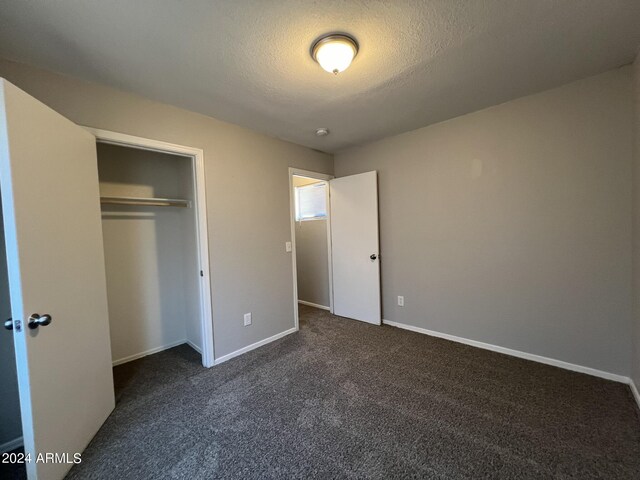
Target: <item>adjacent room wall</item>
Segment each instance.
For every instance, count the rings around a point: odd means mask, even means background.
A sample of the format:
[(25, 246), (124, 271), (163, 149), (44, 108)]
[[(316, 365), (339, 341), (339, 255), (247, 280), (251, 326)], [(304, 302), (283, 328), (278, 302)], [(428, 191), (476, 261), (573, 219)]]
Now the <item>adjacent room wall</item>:
[[(289, 211), (288, 166), (325, 173), (333, 173), (333, 156), (256, 133), (241, 127), (114, 89), (13, 62), (0, 60), (0, 75), (75, 122), (83, 125), (204, 149), (214, 329), (215, 354), (218, 358), (295, 327), (292, 297), (292, 254), (285, 252), (285, 242), (291, 240)], [(243, 313), (253, 312), (253, 325), (243, 327)]]
[[(327, 224), (326, 219), (295, 222), (297, 279), (298, 291), (298, 299), (328, 308), (330, 305), (329, 284), (328, 249)], [(293, 187), (310, 184), (317, 183), (319, 180), (293, 176)]]
[[(631, 373), (631, 222), (632, 124), (633, 120), (631, 68), (625, 67), (561, 87), (336, 154), (334, 171), (338, 177), (373, 170), (379, 171), (383, 312), (384, 319), (627, 376)], [(405, 296), (405, 307), (397, 307), (396, 296)]]
[[(201, 352), (200, 329), (199, 271), (194, 208), (102, 205), (102, 215), (112, 356), (114, 362), (135, 358), (146, 352), (156, 351), (188, 341)], [(193, 201), (193, 172), (190, 158), (100, 143), (97, 148), (101, 195), (176, 198)]]
[[(13, 332), (0, 327), (0, 452), (18, 447), (14, 441), (22, 436), (21, 419), (13, 337)], [(11, 311), (6, 258), (2, 209), (0, 203), (0, 318), (3, 322), (11, 317)]]
[[(640, 388), (640, 50), (633, 65), (634, 91), (635, 120), (634, 125), (635, 140), (634, 143), (634, 158), (633, 167), (634, 176), (633, 220), (633, 290), (634, 322), (633, 339), (634, 343), (632, 368), (631, 377), (635, 385), (636, 391)], [(640, 396), (637, 399), (640, 405)]]

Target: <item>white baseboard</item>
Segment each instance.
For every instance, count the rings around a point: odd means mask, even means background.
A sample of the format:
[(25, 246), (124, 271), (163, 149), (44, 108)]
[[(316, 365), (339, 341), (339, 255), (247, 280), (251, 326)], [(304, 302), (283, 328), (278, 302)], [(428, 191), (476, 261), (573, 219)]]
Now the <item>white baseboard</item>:
[(116, 366), (153, 354), (187, 343), (187, 339), (184, 339), (151, 349), (138, 353), (121, 358), (112, 362), (112, 366)]
[(245, 353), (255, 349), (272, 342), (297, 331), (296, 327), (285, 331), (240, 349), (226, 355), (220, 357), (215, 360), (215, 365), (217, 365)]
[(11, 451), (23, 446), (23, 437), (21, 436), (10, 441), (0, 444), (0, 453), (10, 452)]
[(630, 378), (622, 375), (607, 372), (559, 360), (494, 345), (434, 331), (397, 322), (387, 320), (383, 320), (383, 324), (453, 341), (459, 343), (508, 355), (545, 364), (594, 376), (609, 380), (627, 384), (631, 382)]
[(637, 404), (639, 409), (640, 409), (640, 393), (637, 388), (637, 387), (632, 379), (630, 379), (629, 385), (631, 389), (633, 395)]
[(202, 351), (200, 347), (199, 347), (189, 340), (185, 340), (187, 341), (185, 343), (187, 344), (196, 351), (200, 354), (202, 354)]
[(330, 307), (301, 300), (298, 300), (298, 303), (316, 308), (325, 310), (330, 311)]

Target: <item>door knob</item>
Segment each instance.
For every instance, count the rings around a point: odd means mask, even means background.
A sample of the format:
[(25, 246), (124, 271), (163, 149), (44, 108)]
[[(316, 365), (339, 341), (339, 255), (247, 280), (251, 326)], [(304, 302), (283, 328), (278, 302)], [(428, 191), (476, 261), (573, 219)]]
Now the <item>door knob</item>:
[(7, 320), (5, 320), (4, 325), (5, 329), (9, 330), (13, 330), (13, 321), (11, 318)]
[(371, 260), (375, 260), (377, 259), (377, 255), (375, 254), (371, 254), (370, 257)]
[(47, 314), (41, 315), (34, 313), (29, 317), (28, 325), (30, 329), (36, 329), (40, 326), (46, 326), (50, 324), (52, 320), (51, 316)]

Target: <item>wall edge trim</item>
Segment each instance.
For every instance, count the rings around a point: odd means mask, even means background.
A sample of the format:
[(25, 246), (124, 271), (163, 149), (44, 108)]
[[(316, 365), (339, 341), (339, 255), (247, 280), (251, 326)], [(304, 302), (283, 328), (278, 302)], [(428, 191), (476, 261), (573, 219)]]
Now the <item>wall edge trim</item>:
[(625, 384), (630, 384), (631, 380), (629, 377), (600, 370), (555, 359), (499, 346), (469, 339), (439, 332), (398, 322), (383, 319), (383, 324), (455, 342), (515, 357), (565, 369)]
[(640, 409), (640, 392), (639, 392), (637, 387), (634, 382), (633, 379), (630, 379), (629, 384), (631, 391), (639, 409)]
[(181, 340), (177, 341), (147, 350), (115, 360), (112, 362), (112, 366), (120, 365), (150, 355), (187, 343), (186, 338)]
[(202, 351), (200, 347), (199, 347), (194, 343), (187, 339), (185, 342), (188, 345), (196, 351), (201, 354), (202, 354)]
[(254, 343), (230, 353), (222, 356), (216, 359), (214, 365), (217, 365), (225, 362), (233, 358), (270, 343), (281, 338), (298, 331), (298, 329), (294, 327), (267, 338)]
[(321, 309), (325, 310), (330, 311), (330, 307), (302, 300), (298, 300), (298, 303), (312, 307)]
[(20, 436), (19, 437), (1, 444), (0, 445), (0, 453), (4, 453), (9, 452), (23, 446), (23, 438), (24, 437)]

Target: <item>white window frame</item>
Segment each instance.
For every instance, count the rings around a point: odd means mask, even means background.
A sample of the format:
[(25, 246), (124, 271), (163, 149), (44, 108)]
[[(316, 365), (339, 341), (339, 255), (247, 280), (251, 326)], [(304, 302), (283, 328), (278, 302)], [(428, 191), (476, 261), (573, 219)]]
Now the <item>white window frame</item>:
[[(321, 220), (326, 220), (329, 218), (329, 214), (328, 205), (326, 201), (328, 193), (328, 183), (325, 181), (321, 181), (319, 182), (297, 186), (294, 187), (294, 214), (296, 222), (301, 222)], [(311, 188), (319, 186), (320, 185), (324, 186), (325, 196), (325, 210), (324, 215), (320, 216), (309, 217), (299, 218), (300, 193), (302, 189)]]

